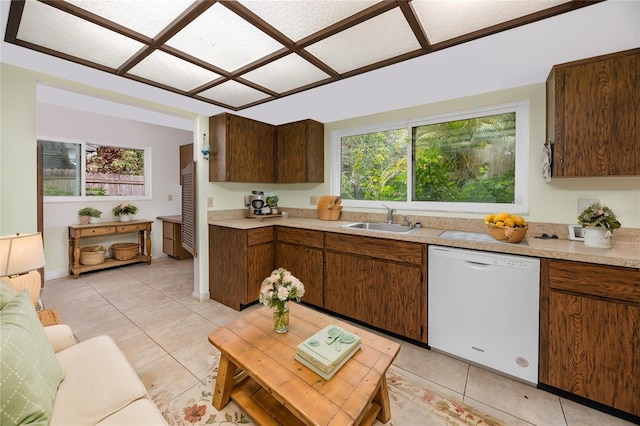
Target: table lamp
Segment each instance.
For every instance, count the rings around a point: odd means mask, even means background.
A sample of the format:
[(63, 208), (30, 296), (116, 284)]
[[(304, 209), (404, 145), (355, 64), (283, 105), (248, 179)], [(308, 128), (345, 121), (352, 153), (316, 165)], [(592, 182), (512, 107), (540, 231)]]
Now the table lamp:
[(37, 306), (40, 292), (41, 282), (41, 278), (40, 274), (37, 270), (45, 265), (45, 262), (42, 237), (40, 233), (34, 233), (30, 234), (18, 234), (10, 236), (4, 236), (0, 237), (0, 276), (6, 277), (15, 288), (19, 291), (27, 288), (35, 306)]

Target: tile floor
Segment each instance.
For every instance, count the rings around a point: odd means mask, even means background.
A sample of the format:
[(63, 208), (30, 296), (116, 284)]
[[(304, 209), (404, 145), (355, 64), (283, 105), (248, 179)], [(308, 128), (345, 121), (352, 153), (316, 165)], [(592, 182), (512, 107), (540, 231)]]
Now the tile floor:
[[(173, 399), (194, 386), (207, 375), (207, 362), (201, 358), (211, 347), (206, 337), (213, 329), (236, 319), (254, 307), (240, 313), (211, 300), (200, 302), (193, 300), (193, 263), (187, 260), (179, 261), (169, 258), (158, 258), (151, 265), (141, 264), (84, 274), (78, 279), (70, 277), (47, 281), (41, 296), (46, 308), (57, 308), (63, 323), (71, 326), (78, 339), (83, 340), (101, 334), (109, 334), (124, 352), (147, 388), (162, 392)], [(567, 425), (630, 425), (630, 423), (461, 361), (402, 341), (402, 346), (394, 365), (413, 374), (434, 390), (457, 399), (510, 425), (535, 425), (544, 426)]]

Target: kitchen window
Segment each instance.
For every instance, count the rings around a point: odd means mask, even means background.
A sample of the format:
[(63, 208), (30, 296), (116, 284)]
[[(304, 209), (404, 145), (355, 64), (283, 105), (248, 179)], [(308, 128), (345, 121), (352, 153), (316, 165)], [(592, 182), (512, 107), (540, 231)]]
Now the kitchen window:
[(332, 166), (331, 192), (341, 194), (344, 206), (380, 208), (381, 202), (393, 208), (415, 210), (483, 213), (504, 210), (516, 213), (528, 212), (529, 160), (529, 103), (524, 101), (516, 103), (411, 120), (404, 122), (336, 131), (332, 133)]
[(147, 171), (150, 152), (150, 148), (142, 149), (108, 146), (91, 143), (48, 139), (38, 139), (38, 145), (42, 146), (43, 154), (43, 194), (46, 201), (77, 201), (78, 197), (99, 197), (103, 199), (122, 198), (150, 198), (150, 175)]

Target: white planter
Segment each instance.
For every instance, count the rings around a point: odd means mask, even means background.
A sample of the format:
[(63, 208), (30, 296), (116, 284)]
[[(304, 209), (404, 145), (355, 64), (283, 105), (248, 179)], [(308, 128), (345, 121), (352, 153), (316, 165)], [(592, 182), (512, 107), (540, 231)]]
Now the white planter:
[(100, 220), (100, 218), (93, 217), (89, 217), (89, 223), (94, 224), (99, 222)]
[(131, 215), (127, 214), (120, 214), (119, 217), (121, 222), (129, 222), (131, 219)]
[(585, 245), (589, 247), (602, 248), (611, 248), (611, 232), (604, 228), (600, 227), (583, 227), (584, 241)]

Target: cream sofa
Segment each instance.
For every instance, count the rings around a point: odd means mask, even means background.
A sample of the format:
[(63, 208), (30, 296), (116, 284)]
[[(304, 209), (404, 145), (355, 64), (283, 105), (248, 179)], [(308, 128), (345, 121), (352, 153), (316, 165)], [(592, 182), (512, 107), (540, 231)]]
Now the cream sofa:
[(3, 282), (0, 297), (0, 355), (2, 359), (0, 374), (2, 378), (0, 424), (85, 425), (166, 425), (165, 420), (148, 396), (145, 388), (124, 355), (109, 336), (99, 336), (77, 343), (68, 325), (41, 326), (27, 291), (15, 294)]

